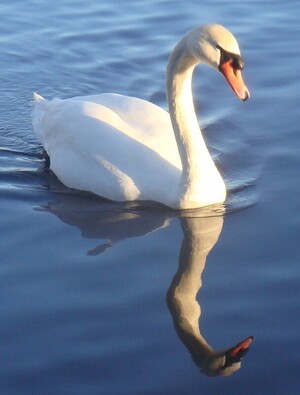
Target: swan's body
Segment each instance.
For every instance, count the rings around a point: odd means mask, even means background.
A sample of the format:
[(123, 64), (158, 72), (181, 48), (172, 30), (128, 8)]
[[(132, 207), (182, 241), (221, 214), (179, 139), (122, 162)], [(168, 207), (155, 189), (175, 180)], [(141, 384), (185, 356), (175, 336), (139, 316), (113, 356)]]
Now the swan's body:
[(249, 93), (243, 83), (240, 72), (242, 67), (238, 44), (230, 32), (220, 25), (209, 25), (194, 30), (185, 36), (175, 48), (170, 57), (167, 72), (167, 92), (170, 114), (150, 102), (135, 98), (113, 94), (103, 94), (62, 100), (58, 99), (47, 101), (35, 94), (35, 108), (33, 114), (33, 126), (50, 158), (51, 168), (61, 181), (69, 187), (89, 191), (114, 201), (139, 200), (152, 200), (174, 208), (190, 208), (203, 206), (224, 201), (226, 196), (225, 185), (205, 145), (194, 110), (191, 88), (192, 73), (198, 63), (203, 62), (222, 71), (232, 87), (241, 99), (248, 99)]

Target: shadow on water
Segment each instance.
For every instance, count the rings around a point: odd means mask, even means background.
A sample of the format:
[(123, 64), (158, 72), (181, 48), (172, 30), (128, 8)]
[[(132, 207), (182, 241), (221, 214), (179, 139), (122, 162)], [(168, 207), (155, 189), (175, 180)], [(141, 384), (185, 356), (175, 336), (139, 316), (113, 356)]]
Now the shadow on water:
[(166, 293), (167, 304), (173, 320), (174, 326), (179, 338), (188, 350), (193, 360), (202, 373), (211, 376), (228, 376), (241, 367), (241, 359), (246, 353), (254, 337), (249, 337), (230, 348), (220, 351), (214, 351), (202, 335), (199, 323), (201, 308), (196, 296), (202, 285), (201, 277), (206, 263), (207, 256), (216, 243), (222, 230), (225, 207), (220, 205), (198, 210), (189, 210), (179, 213), (151, 203), (132, 203), (120, 204), (96, 199), (92, 196), (56, 194), (56, 200), (36, 210), (50, 212), (62, 221), (81, 230), (82, 237), (103, 241), (86, 253), (90, 255), (96, 255), (104, 252), (119, 242), (128, 238), (142, 236), (168, 226), (173, 219), (180, 219), (183, 233), (183, 238), (180, 252), (178, 269)]

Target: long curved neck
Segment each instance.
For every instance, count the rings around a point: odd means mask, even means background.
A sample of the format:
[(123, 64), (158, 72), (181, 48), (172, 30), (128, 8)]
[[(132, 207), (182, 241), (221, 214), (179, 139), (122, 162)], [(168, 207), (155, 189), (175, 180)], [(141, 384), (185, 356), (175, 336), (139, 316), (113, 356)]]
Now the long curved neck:
[(220, 177), (207, 148), (202, 135), (195, 112), (191, 88), (193, 71), (199, 61), (189, 54), (187, 54), (185, 40), (183, 39), (174, 49), (169, 59), (167, 71), (167, 95), (170, 115), (175, 136), (182, 164), (182, 173), (179, 188), (179, 193), (181, 197), (180, 208), (193, 207), (193, 200), (198, 207), (200, 202), (204, 205), (222, 201), (218, 195), (216, 201), (210, 201), (215, 199), (210, 190), (212, 185), (220, 183), (223, 185), (223, 181)]
[(201, 308), (196, 298), (196, 296), (202, 285), (201, 277), (206, 263), (206, 259), (209, 253), (216, 243), (222, 230), (223, 222), (223, 217), (218, 217), (196, 218), (182, 218), (181, 222), (184, 236), (180, 252), (178, 269), (172, 281), (167, 293), (167, 303), (172, 316), (175, 328), (180, 338), (190, 352), (197, 365), (202, 366), (205, 358), (212, 354), (213, 350), (203, 337), (200, 330), (199, 323)]

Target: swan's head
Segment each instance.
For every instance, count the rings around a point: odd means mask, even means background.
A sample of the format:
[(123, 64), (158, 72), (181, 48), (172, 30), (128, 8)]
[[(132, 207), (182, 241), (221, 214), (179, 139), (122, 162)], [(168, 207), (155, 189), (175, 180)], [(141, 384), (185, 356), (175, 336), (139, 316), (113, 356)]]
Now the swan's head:
[(201, 364), (201, 372), (209, 376), (228, 376), (240, 369), (241, 365), (242, 357), (247, 353), (252, 342), (254, 338), (252, 336), (235, 345), (235, 346), (230, 349), (222, 352), (212, 352)]
[(241, 56), (240, 50), (237, 41), (231, 32), (221, 25), (213, 24), (203, 26), (192, 31), (186, 36), (188, 47), (192, 55), (198, 62), (202, 62), (218, 70), (222, 73), (233, 90), (241, 100), (246, 100), (251, 96), (243, 80), (241, 72), (244, 66), (244, 62)]

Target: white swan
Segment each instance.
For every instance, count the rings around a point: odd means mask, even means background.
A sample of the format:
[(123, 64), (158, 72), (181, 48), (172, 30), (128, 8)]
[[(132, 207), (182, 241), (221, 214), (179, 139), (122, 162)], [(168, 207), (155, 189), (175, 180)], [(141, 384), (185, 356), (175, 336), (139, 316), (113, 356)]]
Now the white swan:
[(49, 156), (52, 170), (63, 183), (69, 187), (89, 191), (114, 201), (143, 200), (157, 201), (167, 206), (178, 209), (194, 208), (225, 201), (226, 195), (225, 185), (208, 151), (202, 136), (194, 109), (191, 85), (193, 70), (198, 63), (205, 63), (221, 72), (240, 99), (245, 100), (250, 96), (241, 76), (243, 65), (238, 44), (233, 35), (222, 26), (213, 24), (204, 26), (191, 31), (177, 44), (169, 59), (167, 70), (167, 95), (170, 114), (152, 103), (136, 98), (109, 93), (91, 96), (77, 97), (65, 100), (55, 99), (50, 101), (44, 100), (41, 96), (34, 94), (35, 104), (33, 115), (33, 127)]

